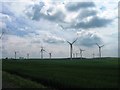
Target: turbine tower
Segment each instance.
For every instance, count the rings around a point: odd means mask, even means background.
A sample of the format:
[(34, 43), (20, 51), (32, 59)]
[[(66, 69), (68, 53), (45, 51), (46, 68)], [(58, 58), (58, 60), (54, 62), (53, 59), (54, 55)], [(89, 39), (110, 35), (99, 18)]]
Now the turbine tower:
[(18, 51), (13, 52), (15, 53), (15, 59), (17, 59), (17, 55)]
[(29, 53), (27, 53), (27, 59), (29, 59)]
[[(67, 42), (70, 46), (70, 58), (72, 61), (72, 56), (73, 52), (72, 54), (73, 49), (73, 45), (77, 40), (79, 38), (75, 39), (72, 43), (68, 41)], [(59, 25), (64, 31), (65, 29), (62, 25)]]
[(96, 43), (97, 47), (98, 45), (99, 51), (99, 58), (101, 58), (101, 49), (104, 45), (101, 46)]
[(78, 57), (78, 53), (76, 53), (76, 59)]
[(43, 52), (46, 51), (42, 48), (44, 47), (41, 47), (41, 52), (40, 50), (41, 54), (41, 59), (43, 59)]
[(50, 60), (52, 56), (52, 55), (51, 51), (49, 54)]
[(75, 39), (72, 43), (68, 41), (67, 42), (70, 46), (70, 57), (72, 61), (72, 55), (73, 49), (73, 45), (77, 40), (79, 38)]
[(82, 60), (82, 52), (86, 50), (82, 50), (80, 47), (80, 55)]
[(95, 54), (93, 52), (92, 56), (93, 54), (93, 58), (95, 58)]
[(49, 53), (47, 49), (47, 52), (45, 49), (44, 51), (49, 54), (49, 57), (51, 60), (52, 56), (52, 51), (50, 52), (49, 50)]
[(75, 58), (75, 53), (73, 53), (73, 58)]

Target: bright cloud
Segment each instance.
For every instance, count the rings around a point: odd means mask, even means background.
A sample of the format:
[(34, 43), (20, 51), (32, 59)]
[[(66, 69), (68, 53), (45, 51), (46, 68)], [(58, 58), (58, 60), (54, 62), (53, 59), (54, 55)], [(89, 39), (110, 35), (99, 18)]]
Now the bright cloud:
[[(2, 7), (2, 9), (0, 9), (0, 28), (6, 34), (2, 37), (3, 43), (3, 57), (13, 57), (14, 51), (17, 50), (22, 53), (21, 54), (19, 53), (20, 56), (25, 56), (27, 52), (31, 53), (31, 57), (39, 57), (40, 46), (44, 46), (49, 53), (50, 51), (54, 52), (54, 57), (68, 57), (69, 53), (69, 46), (66, 42), (66, 40), (71, 41), (71, 42), (76, 38), (78, 37), (78, 39), (74, 46), (75, 47), (83, 47), (83, 48), (88, 50), (85, 55), (87, 57), (91, 57), (89, 50), (92, 50), (97, 53), (96, 46), (95, 48), (95, 43), (103, 44), (107, 44), (104, 48), (105, 52), (104, 56), (114, 56), (118, 56), (117, 50), (118, 45), (117, 44), (118, 42), (117, 37), (115, 37), (118, 33), (117, 26), (118, 28), (117, 22), (118, 12), (118, 2), (116, 1), (112, 2), (108, 0), (108, 1), (104, 2), (104, 1), (95, 2), (91, 0), (87, 1), (76, 2), (60, 1), (56, 1), (56, 2), (51, 0), (47, 1), (47, 0), (42, 1), (38, 0), (25, 0), (27, 1), (15, 0), (10, 1), (8, 0), (4, 0), (4, 1), (0, 3)], [(109, 51), (117, 52), (113, 55)], [(114, 47), (115, 48), (110, 48), (110, 47)], [(47, 58), (47, 53), (46, 56)]]

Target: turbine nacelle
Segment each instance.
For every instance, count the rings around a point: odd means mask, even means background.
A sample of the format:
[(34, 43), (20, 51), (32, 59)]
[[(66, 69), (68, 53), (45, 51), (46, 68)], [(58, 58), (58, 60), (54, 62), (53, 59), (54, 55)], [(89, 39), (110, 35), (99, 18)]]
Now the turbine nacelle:
[(45, 48), (44, 50), (42, 46), (41, 48), (41, 52), (40, 50), (41, 54), (41, 59), (43, 59), (43, 51), (45, 51)]
[(104, 45), (101, 46), (96, 43), (96, 45), (100, 48), (104, 46)]
[(80, 51), (84, 51), (86, 50), (80, 49)]
[(76, 39), (72, 42), (72, 43), (68, 41), (66, 42), (69, 43), (71, 45), (72, 45), (76, 42), (78, 38)]
[(72, 51), (72, 45), (76, 42), (78, 38), (76, 39), (72, 42), (72, 43), (68, 41), (67, 42), (69, 45), (70, 43), (70, 57), (72, 61), (72, 53), (73, 49)]
[(101, 48), (105, 45), (101, 45), (101, 46), (96, 43), (96, 44), (99, 48), (99, 56), (101, 59)]

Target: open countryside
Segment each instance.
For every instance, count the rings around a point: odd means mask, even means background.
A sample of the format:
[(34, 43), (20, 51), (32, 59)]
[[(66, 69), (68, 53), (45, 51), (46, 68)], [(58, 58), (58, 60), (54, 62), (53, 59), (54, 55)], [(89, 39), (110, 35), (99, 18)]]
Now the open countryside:
[[(89, 59), (77, 60), (73, 59), (72, 61), (70, 60), (61, 59), (59, 60), (49, 60), (51, 59), (43, 60), (36, 60), (32, 59), (28, 60), (4, 60), (3, 63), (3, 71), (7, 72), (14, 75), (22, 77), (29, 80), (34, 81), (38, 83), (43, 85), (44, 87), (49, 88), (59, 89), (66, 88), (116, 88), (120, 87), (118, 85), (119, 76), (118, 72), (119, 70), (118, 63), (118, 59), (116, 58), (104, 58), (102, 59)], [(25, 84), (27, 83), (23, 83), (26, 85), (21, 85), (19, 84), (23, 82), (16, 81), (18, 82), (16, 83), (15, 84), (13, 79), (13, 84), (23, 88), (28, 87), (28, 88), (32, 88), (33, 87)], [(39, 88), (42, 88), (41, 85)], [(7, 77), (8, 79), (11, 77)], [(37, 86), (35, 87), (38, 88)], [(4, 78), (3, 79), (4, 81)]]
[(102, 88), (100, 89), (120, 88), (119, 83), (120, 78), (119, 69), (119, 60), (120, 60), (119, 56), (118, 37), (118, 32), (119, 34), (118, 27), (119, 13), (118, 13), (120, 5), (119, 6), (118, 0), (110, 1), (112, 0), (102, 1), (101, 0), (93, 1), (83, 2), (83, 0), (74, 2), (66, 0), (62, 0), (58, 1), (50, 0), (5, 0), (0, 2), (0, 6), (2, 6), (2, 9), (0, 9), (0, 63), (1, 68), (0, 73), (2, 70), (2, 89), (26, 89), (24, 88), (33, 89), (43, 89), (60, 90), (64, 90), (74, 88), (72, 89), (95, 88), (95, 89)]

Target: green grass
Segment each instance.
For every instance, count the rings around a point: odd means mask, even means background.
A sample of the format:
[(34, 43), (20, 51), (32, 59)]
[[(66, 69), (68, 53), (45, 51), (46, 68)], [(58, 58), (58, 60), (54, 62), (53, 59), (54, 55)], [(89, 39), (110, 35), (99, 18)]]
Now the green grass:
[(35, 81), (43, 84), (49, 87), (60, 88), (117, 88), (118, 86), (118, 81), (119, 77), (118, 70), (119, 70), (118, 63), (118, 59), (114, 59), (108, 58), (110, 59), (103, 59), (85, 60), (71, 60), (73, 61), (67, 60), (3, 60), (3, 70), (11, 73), (19, 75), (25, 78), (29, 78)]
[[(3, 77), (3, 84), (4, 82), (8, 84), (10, 85), (8, 86), (12, 85), (13, 89), (14, 87), (17, 88), (46, 88), (44, 86), (35, 82), (28, 79), (25, 79), (19, 76), (7, 73), (8, 72), (2, 72), (3, 74), (2, 73)], [(6, 88), (10, 88), (8, 87), (3, 87)]]

